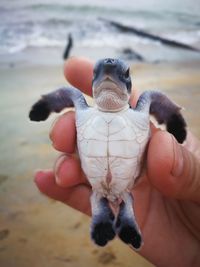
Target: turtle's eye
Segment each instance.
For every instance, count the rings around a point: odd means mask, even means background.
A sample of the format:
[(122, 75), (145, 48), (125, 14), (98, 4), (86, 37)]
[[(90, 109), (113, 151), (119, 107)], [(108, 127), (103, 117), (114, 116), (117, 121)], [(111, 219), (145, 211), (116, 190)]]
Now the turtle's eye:
[(129, 78), (130, 74), (130, 72), (129, 68), (128, 68), (125, 73), (124, 76), (126, 79)]
[(93, 71), (93, 81), (96, 77), (97, 73), (97, 69), (95, 68)]

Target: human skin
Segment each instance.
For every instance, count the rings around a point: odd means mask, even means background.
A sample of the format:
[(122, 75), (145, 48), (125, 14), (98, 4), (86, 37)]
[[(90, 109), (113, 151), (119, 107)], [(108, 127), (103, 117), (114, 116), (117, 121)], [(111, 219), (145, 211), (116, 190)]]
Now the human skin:
[[(178, 144), (173, 136), (165, 131), (158, 130), (152, 124), (152, 135), (148, 147), (147, 153), (146, 170), (139, 179), (133, 190), (134, 200), (134, 207), (137, 220), (143, 235), (144, 244), (138, 253), (147, 259), (156, 266), (163, 267), (175, 266), (179, 267), (193, 267), (200, 266), (200, 173), (200, 141), (189, 131), (184, 145)], [(55, 149), (64, 153), (56, 160), (53, 170), (42, 170), (35, 173), (35, 181), (37, 186), (41, 192), (49, 197), (62, 202), (88, 215), (91, 215), (90, 202), (91, 188), (80, 166), (80, 161), (76, 152), (76, 133), (74, 112), (69, 111), (58, 118), (54, 123), (50, 132), (50, 138)], [(91, 87), (93, 68), (93, 63), (87, 59), (81, 58), (72, 58), (65, 62), (64, 69), (64, 75), (69, 82), (86, 94), (91, 95), (92, 91)], [(134, 107), (138, 97), (137, 93), (133, 88), (133, 94), (131, 98), (131, 103)]]

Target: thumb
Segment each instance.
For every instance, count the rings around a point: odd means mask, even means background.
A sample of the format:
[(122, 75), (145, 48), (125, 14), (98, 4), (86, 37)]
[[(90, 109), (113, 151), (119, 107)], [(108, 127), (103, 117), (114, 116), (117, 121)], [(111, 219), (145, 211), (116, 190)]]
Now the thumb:
[(150, 142), (148, 151), (147, 162), (147, 172), (151, 183), (164, 195), (179, 199), (191, 200), (200, 203), (200, 163), (194, 155), (181, 145), (177, 143), (174, 137), (170, 134), (166, 132), (162, 131), (157, 131), (153, 136)]

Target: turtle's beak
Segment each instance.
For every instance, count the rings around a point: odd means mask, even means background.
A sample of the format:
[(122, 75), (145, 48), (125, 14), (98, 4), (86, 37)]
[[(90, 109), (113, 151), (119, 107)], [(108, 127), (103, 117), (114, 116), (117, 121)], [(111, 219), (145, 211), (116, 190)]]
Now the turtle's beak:
[(102, 82), (112, 82), (116, 84), (116, 83), (112, 77), (111, 75), (107, 75), (105, 74), (103, 78), (102, 76)]

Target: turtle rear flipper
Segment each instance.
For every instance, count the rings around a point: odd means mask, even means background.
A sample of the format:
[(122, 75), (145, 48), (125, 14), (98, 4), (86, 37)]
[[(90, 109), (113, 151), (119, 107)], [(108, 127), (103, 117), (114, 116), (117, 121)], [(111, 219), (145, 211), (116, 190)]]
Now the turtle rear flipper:
[(66, 87), (68, 88), (61, 88), (48, 94), (42, 96), (40, 100), (39, 100), (33, 105), (31, 110), (29, 114), (29, 118), (33, 121), (43, 121), (47, 119), (51, 112), (55, 112), (57, 113), (61, 111), (65, 108), (74, 107), (78, 109), (84, 109), (88, 107), (87, 103), (83, 95), (78, 89), (70, 87)]
[(125, 243), (133, 247), (134, 249), (138, 250), (142, 247), (143, 242), (140, 230), (135, 218), (133, 207), (133, 198), (130, 193), (125, 192), (127, 193), (124, 193), (123, 200), (120, 205), (119, 209), (119, 213), (117, 217), (116, 223), (115, 225), (116, 231), (120, 239)]
[(187, 133), (186, 128), (186, 123), (180, 111), (182, 109), (173, 102), (164, 94), (158, 91), (144, 91), (139, 98), (136, 106), (136, 110), (139, 111), (144, 112), (148, 112), (155, 117), (159, 124), (165, 123), (167, 127), (168, 132), (169, 132), (175, 136), (175, 137), (179, 143), (183, 143), (185, 141)]
[(99, 196), (95, 191), (91, 196), (92, 219), (91, 228), (91, 237), (95, 244), (99, 245), (100, 246), (104, 246), (115, 237), (116, 233), (115, 234), (114, 224), (114, 220), (115, 218), (113, 213), (109, 205), (109, 204), (108, 200), (104, 197)]

